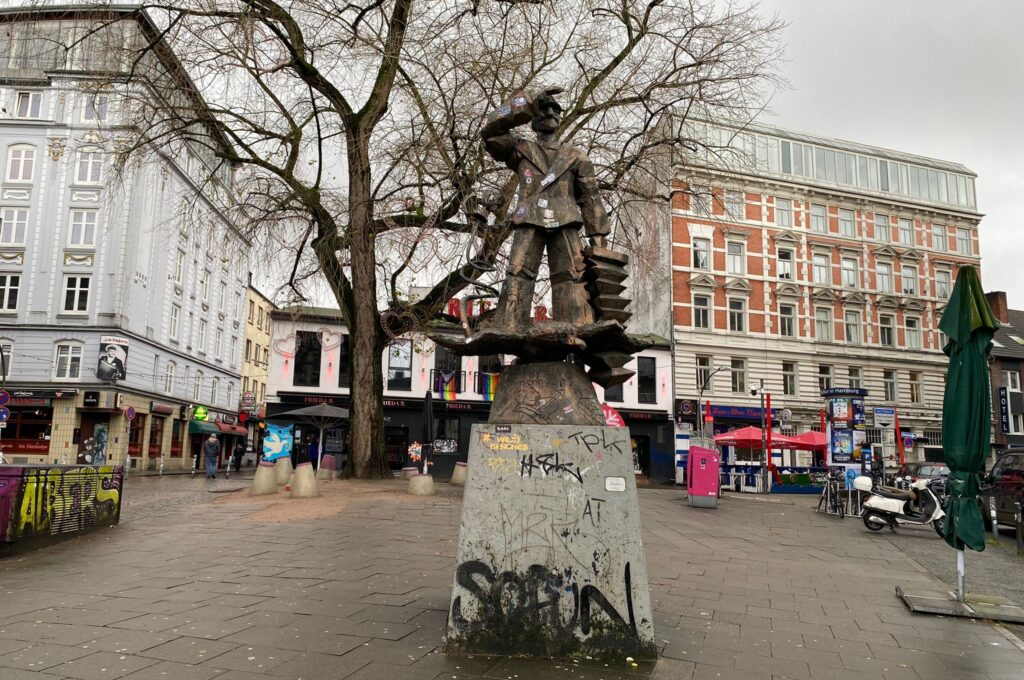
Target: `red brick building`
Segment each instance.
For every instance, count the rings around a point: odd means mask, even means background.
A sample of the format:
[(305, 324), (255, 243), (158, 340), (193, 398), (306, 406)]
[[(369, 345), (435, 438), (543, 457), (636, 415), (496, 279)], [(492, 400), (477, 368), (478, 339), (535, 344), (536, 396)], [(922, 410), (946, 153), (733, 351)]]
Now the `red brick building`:
[[(818, 425), (824, 387), (862, 387), (868, 389), (868, 426), (874, 405), (897, 406), (905, 441), (917, 436), (907, 453), (911, 459), (941, 456), (941, 410), (945, 363), (937, 324), (960, 266), (980, 264), (974, 173), (961, 165), (888, 150), (764, 127), (735, 130), (707, 127), (704, 132), (730, 146), (729, 152), (690, 158), (675, 169), (672, 204), (673, 305), (677, 400), (694, 401), (705, 381), (704, 399), (721, 406), (756, 407), (760, 401), (750, 390), (763, 382), (774, 409), (787, 410), (786, 428), (802, 431)], [(741, 420), (756, 415), (740, 408), (726, 410)], [(882, 445), (882, 432), (869, 429), (868, 442)], [(715, 429), (754, 423), (718, 421)]]

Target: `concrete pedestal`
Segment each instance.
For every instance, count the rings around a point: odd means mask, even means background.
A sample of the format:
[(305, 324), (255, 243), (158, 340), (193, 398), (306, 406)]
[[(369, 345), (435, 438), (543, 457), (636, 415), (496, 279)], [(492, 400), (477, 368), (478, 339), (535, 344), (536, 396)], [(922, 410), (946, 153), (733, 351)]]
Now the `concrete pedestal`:
[(274, 462), (275, 470), (275, 480), (277, 485), (283, 485), (287, 483), (293, 470), (290, 458), (286, 456), (278, 459)]
[(275, 463), (261, 460), (257, 467), (250, 490), (250, 494), (254, 496), (273, 494), (277, 493), (277, 485), (275, 479)]
[(419, 474), (419, 468), (412, 466), (403, 467), (401, 471), (401, 478), (404, 480), (408, 480), (415, 476)]
[(455, 463), (455, 466), (449, 483), (456, 486), (464, 486), (467, 478), (468, 467), (466, 463), (460, 461)]
[(291, 483), (290, 498), (304, 498), (315, 497), (319, 495), (318, 484), (310, 462), (300, 463), (296, 468)]
[(621, 660), (627, 656), (650, 658), (656, 656), (650, 599), (628, 432), (625, 428), (591, 427), (575, 425), (514, 425), (490, 424), (473, 426), (468, 463), (475, 472), (466, 484), (457, 560), (445, 645), (448, 653), (482, 653), (556, 657), (574, 654)]
[(425, 475), (420, 474), (410, 477), (408, 491), (411, 495), (424, 496), (435, 495), (435, 490), (434, 481), (432, 475)]

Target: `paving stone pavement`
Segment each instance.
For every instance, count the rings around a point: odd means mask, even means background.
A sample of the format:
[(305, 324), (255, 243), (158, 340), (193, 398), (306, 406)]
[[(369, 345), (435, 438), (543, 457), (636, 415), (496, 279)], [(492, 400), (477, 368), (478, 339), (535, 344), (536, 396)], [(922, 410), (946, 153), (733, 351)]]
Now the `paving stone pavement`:
[(250, 678), (309, 680), (459, 680), (463, 679), (696, 680), (847, 680), (866, 677), (887, 680), (1020, 680), (1024, 675), (1024, 650), (998, 628), (984, 623), (910, 614), (894, 595), (894, 584), (932, 586), (936, 580), (908, 557), (858, 526), (813, 513), (806, 502), (727, 495), (716, 510), (689, 509), (676, 489), (639, 492), (660, 660), (633, 667), (624, 660), (609, 663), (444, 656), (440, 650), (454, 566), (461, 502), (452, 489), (432, 498), (406, 496), (398, 483), (332, 482), (334, 496), (304, 501), (210, 493), (239, 485), (178, 477), (129, 479), (122, 525), (0, 561), (0, 679), (240, 680)]

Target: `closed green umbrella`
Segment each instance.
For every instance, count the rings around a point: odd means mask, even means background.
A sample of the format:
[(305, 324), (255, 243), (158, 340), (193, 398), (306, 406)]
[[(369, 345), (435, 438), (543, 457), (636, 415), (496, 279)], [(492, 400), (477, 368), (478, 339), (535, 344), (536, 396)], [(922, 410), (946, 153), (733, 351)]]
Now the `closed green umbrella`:
[(980, 475), (990, 451), (991, 401), (988, 360), (993, 336), (999, 325), (986, 301), (977, 271), (972, 267), (963, 267), (960, 271), (950, 300), (938, 327), (949, 338), (943, 350), (949, 359), (943, 406), (942, 434), (945, 459), (950, 470), (948, 484), (949, 495), (946, 507), (945, 541), (957, 550), (957, 598), (964, 602), (964, 547), (979, 551), (984, 550), (985, 542), (983, 519), (977, 499), (980, 483)]

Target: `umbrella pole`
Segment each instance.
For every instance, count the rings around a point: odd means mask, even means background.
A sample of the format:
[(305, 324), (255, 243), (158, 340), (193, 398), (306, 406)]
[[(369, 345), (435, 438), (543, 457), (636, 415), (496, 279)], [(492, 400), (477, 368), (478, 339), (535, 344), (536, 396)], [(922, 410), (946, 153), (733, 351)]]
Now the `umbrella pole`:
[(318, 474), (319, 472), (323, 455), (323, 438), (324, 428), (320, 426), (319, 431), (318, 454), (316, 470)]
[(956, 597), (958, 602), (965, 603), (965, 553), (963, 549), (958, 549), (956, 559)]

